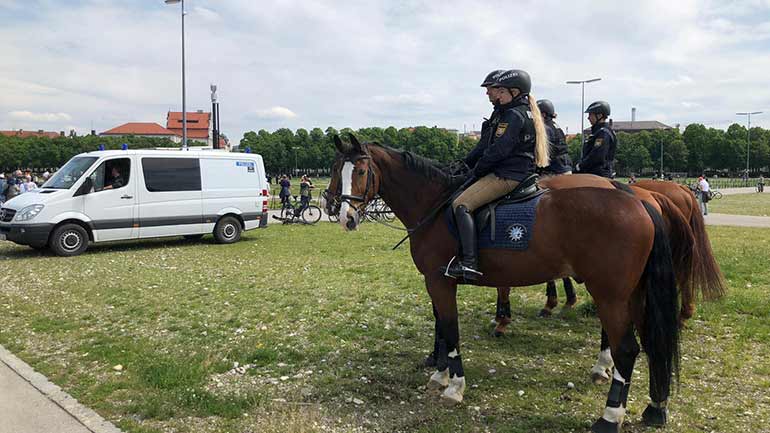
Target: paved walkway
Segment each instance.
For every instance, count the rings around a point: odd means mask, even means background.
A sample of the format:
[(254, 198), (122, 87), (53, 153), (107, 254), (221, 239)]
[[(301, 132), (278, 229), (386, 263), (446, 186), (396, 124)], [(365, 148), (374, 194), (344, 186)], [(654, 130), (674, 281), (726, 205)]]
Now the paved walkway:
[(0, 345), (0, 433), (121, 433), (121, 431), (93, 411), (83, 406), (70, 396)]
[(703, 217), (707, 225), (731, 226), (748, 227), (753, 227), (770, 228), (770, 217), (739, 215), (711, 213)]
[(738, 188), (724, 188), (726, 189), (712, 188), (716, 191), (720, 191), (723, 195), (746, 194), (752, 193), (756, 193), (755, 187), (740, 187)]

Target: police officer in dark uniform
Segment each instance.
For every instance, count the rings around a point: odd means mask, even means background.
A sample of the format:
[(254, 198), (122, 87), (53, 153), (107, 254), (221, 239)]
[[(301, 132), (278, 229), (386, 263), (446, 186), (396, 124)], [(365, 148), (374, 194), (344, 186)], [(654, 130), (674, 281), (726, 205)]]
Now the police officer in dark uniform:
[(576, 172), (583, 173), (594, 174), (600, 176), (610, 178), (614, 175), (613, 167), (617, 143), (616, 136), (608, 124), (608, 118), (610, 114), (610, 105), (604, 101), (596, 101), (589, 105), (585, 112), (588, 113), (588, 118), (591, 125), (591, 133), (585, 141), (582, 151), (582, 158), (576, 167)]
[[(452, 204), (460, 238), (460, 257), (453, 258), (445, 270), (445, 276), (473, 282), (483, 274), (478, 270), (476, 229), (472, 213), (478, 208), (512, 191), (522, 181), (535, 171), (536, 156), (540, 165), (547, 165), (548, 158), (547, 139), (541, 116), (532, 116), (539, 111), (534, 99), (530, 94), (531, 82), (529, 74), (522, 70), (495, 70), (488, 75), (480, 87), (485, 87), (489, 100), (495, 108), (489, 119), (483, 122), (481, 139), (478, 144), (468, 155), (464, 161), (472, 170), (475, 181), (454, 200)], [(539, 128), (540, 134), (535, 133)]]
[(539, 170), (540, 174), (545, 175), (551, 175), (572, 174), (572, 162), (569, 153), (565, 135), (563, 131), (555, 122), (556, 115), (554, 105), (550, 100), (543, 99), (536, 102), (543, 117), (546, 131), (548, 135), (550, 163), (548, 167)]

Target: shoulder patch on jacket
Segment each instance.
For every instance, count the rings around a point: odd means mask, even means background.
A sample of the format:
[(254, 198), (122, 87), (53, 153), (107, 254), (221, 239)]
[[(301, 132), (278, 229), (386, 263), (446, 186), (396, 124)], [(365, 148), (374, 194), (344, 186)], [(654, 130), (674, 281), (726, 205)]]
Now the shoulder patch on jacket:
[(496, 131), (495, 136), (498, 137), (502, 136), (505, 132), (508, 126), (508, 123), (499, 123), (497, 128)]
[(594, 147), (600, 147), (603, 143), (604, 138), (597, 138), (594, 143)]

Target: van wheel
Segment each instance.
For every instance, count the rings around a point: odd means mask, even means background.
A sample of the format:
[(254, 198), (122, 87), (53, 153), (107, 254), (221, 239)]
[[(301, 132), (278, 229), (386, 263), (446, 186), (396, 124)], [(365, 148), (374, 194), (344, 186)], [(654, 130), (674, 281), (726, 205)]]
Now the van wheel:
[(240, 240), (242, 229), (239, 221), (235, 218), (231, 216), (226, 216), (219, 220), (214, 229), (214, 235), (215, 239), (218, 243), (227, 244), (236, 242)]
[(86, 230), (82, 227), (76, 224), (64, 224), (53, 231), (50, 240), (50, 246), (53, 252), (57, 255), (66, 257), (79, 255), (87, 249), (89, 239)]
[(202, 237), (205, 235), (201, 234), (195, 234), (193, 235), (184, 235), (183, 237), (185, 240), (194, 241), (202, 239)]

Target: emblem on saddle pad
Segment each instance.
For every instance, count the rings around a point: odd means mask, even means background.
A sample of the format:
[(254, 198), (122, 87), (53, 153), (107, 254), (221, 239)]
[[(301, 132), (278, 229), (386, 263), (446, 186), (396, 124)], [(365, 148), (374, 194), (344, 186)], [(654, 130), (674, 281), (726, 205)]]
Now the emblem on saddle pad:
[(506, 231), (508, 238), (513, 242), (517, 242), (522, 240), (526, 234), (527, 230), (525, 226), (520, 224), (513, 224), (507, 228)]

